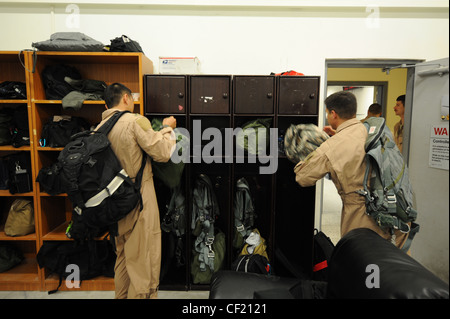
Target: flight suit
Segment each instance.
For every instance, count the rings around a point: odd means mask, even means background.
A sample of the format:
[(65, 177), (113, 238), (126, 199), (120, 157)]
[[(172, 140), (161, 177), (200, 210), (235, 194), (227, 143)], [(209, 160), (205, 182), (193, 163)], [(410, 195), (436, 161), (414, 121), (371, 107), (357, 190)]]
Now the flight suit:
[[(115, 239), (117, 257), (115, 267), (115, 295), (116, 299), (133, 298), (156, 298), (159, 283), (161, 256), (161, 234), (159, 212), (153, 180), (153, 176), (151, 164), (148, 157), (143, 174), (141, 192), (143, 203), (142, 211), (137, 207), (126, 216), (118, 222), (118, 235)], [(167, 127), (157, 132), (153, 131), (148, 119), (138, 114), (132, 113), (123, 114), (108, 135), (111, 145), (123, 168), (133, 180), (141, 167), (143, 152), (149, 155), (155, 162), (167, 162), (175, 148), (176, 141), (172, 128)], [(102, 122), (98, 125), (100, 126), (118, 110), (108, 109), (102, 113)]]
[[(333, 181), (342, 200), (341, 229), (341, 236), (343, 236), (351, 230), (357, 228), (368, 228), (373, 230), (385, 239), (390, 239), (391, 235), (380, 228), (369, 215), (366, 214), (364, 197), (355, 192), (363, 188), (363, 183), (366, 166), (365, 161), (365, 151), (364, 146), (367, 136), (367, 131), (364, 125), (358, 119), (354, 118), (343, 122), (336, 130), (336, 134), (324, 142), (303, 161), (301, 161), (295, 166), (294, 171), (296, 175), (296, 181), (302, 186), (312, 186), (328, 173)], [(403, 245), (407, 238), (406, 234), (396, 231), (396, 244), (399, 248)]]

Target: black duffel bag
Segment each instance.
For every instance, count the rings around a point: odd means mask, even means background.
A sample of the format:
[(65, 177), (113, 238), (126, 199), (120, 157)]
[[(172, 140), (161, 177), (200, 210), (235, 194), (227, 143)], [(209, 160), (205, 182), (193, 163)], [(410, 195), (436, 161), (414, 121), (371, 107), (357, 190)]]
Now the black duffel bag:
[(71, 136), (80, 132), (82, 132), (90, 129), (90, 126), (88, 122), (82, 118), (73, 116), (52, 116), (48, 122), (43, 126), (40, 143), (41, 146), (54, 147), (64, 147), (71, 140)]

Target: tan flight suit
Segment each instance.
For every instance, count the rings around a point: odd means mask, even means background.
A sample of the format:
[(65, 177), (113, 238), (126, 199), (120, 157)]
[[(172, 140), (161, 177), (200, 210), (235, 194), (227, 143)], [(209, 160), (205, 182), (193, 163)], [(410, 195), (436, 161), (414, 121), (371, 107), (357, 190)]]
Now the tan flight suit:
[(401, 152), (402, 152), (403, 136), (403, 125), (400, 120), (399, 122), (395, 124), (394, 129), (394, 136), (395, 142), (400, 151)]
[[(152, 167), (148, 158), (144, 171), (141, 189), (143, 203), (143, 210), (139, 212), (139, 206), (118, 222), (118, 235), (116, 239), (117, 258), (115, 268), (115, 297), (119, 299), (130, 298), (156, 298), (159, 283), (161, 256), (161, 234), (159, 213), (153, 180)], [(164, 128), (158, 132), (153, 131), (148, 119), (138, 114), (125, 113), (118, 121), (108, 135), (112, 147), (122, 166), (130, 177), (134, 179), (138, 172), (142, 162), (143, 150), (157, 162), (167, 162), (170, 158), (175, 145), (175, 138), (171, 136), (173, 132), (171, 127)], [(117, 110), (108, 108), (102, 115), (101, 125)]]
[[(364, 146), (367, 136), (367, 131), (364, 125), (358, 119), (354, 118), (343, 122), (336, 130), (336, 134), (327, 140), (318, 148), (307, 157), (304, 162), (300, 162), (295, 166), (296, 180), (301, 186), (312, 186), (329, 172), (332, 179), (342, 200), (341, 229), (341, 236), (343, 236), (352, 229), (359, 228), (368, 228), (373, 230), (386, 239), (390, 239), (390, 234), (384, 231), (376, 224), (372, 218), (365, 213), (365, 201), (364, 197), (355, 192), (363, 188), (363, 180), (366, 167)], [(396, 243), (398, 247), (402, 246), (406, 240), (407, 236), (400, 232), (396, 232)]]

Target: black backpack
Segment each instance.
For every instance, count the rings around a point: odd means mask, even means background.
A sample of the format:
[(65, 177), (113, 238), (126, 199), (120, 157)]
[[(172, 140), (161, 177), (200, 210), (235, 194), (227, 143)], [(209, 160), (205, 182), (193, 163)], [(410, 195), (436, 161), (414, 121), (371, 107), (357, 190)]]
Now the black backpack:
[(98, 236), (101, 232), (108, 231), (114, 236), (117, 231), (117, 222), (140, 204), (142, 210), (142, 200), (140, 192), (141, 181), (146, 159), (144, 155), (141, 167), (134, 183), (124, 170), (111, 147), (107, 135), (117, 121), (125, 112), (118, 112), (96, 131), (81, 132), (73, 136), (71, 142), (60, 152), (57, 163), (61, 188), (66, 192), (73, 205), (72, 220), (66, 232), (68, 237), (78, 241), (90, 239)]
[(46, 66), (42, 73), (42, 82), (45, 90), (46, 98), (49, 100), (61, 100), (70, 92), (76, 90), (63, 78), (68, 77), (74, 80), (81, 80), (81, 76), (78, 70), (74, 67), (68, 65), (62, 64), (58, 64), (54, 65), (50, 65)]
[(111, 40), (111, 43), (109, 47), (109, 51), (112, 52), (140, 52), (144, 53), (139, 43), (131, 39), (125, 35), (120, 36), (122, 37), (117, 37)]

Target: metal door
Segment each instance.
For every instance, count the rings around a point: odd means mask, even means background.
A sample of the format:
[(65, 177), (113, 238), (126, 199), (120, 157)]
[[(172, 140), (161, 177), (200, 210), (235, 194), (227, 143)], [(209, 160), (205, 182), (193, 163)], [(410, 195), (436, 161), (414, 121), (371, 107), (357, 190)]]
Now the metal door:
[[(425, 62), (416, 65), (415, 69), (412, 101), (408, 104), (408, 91), (407, 95), (405, 117), (405, 129), (408, 122), (406, 116), (410, 117), (409, 154), (409, 168), (410, 178), (414, 192), (418, 215), (417, 221), (420, 225), (420, 231), (415, 237), (411, 248), (413, 257), (430, 270), (448, 283), (449, 271), (449, 172), (448, 168), (449, 154), (448, 134), (449, 122), (445, 117), (448, 113), (449, 79), (448, 69), (449, 58)], [(446, 112), (444, 119), (440, 117)], [(409, 115), (406, 111), (411, 111)]]

